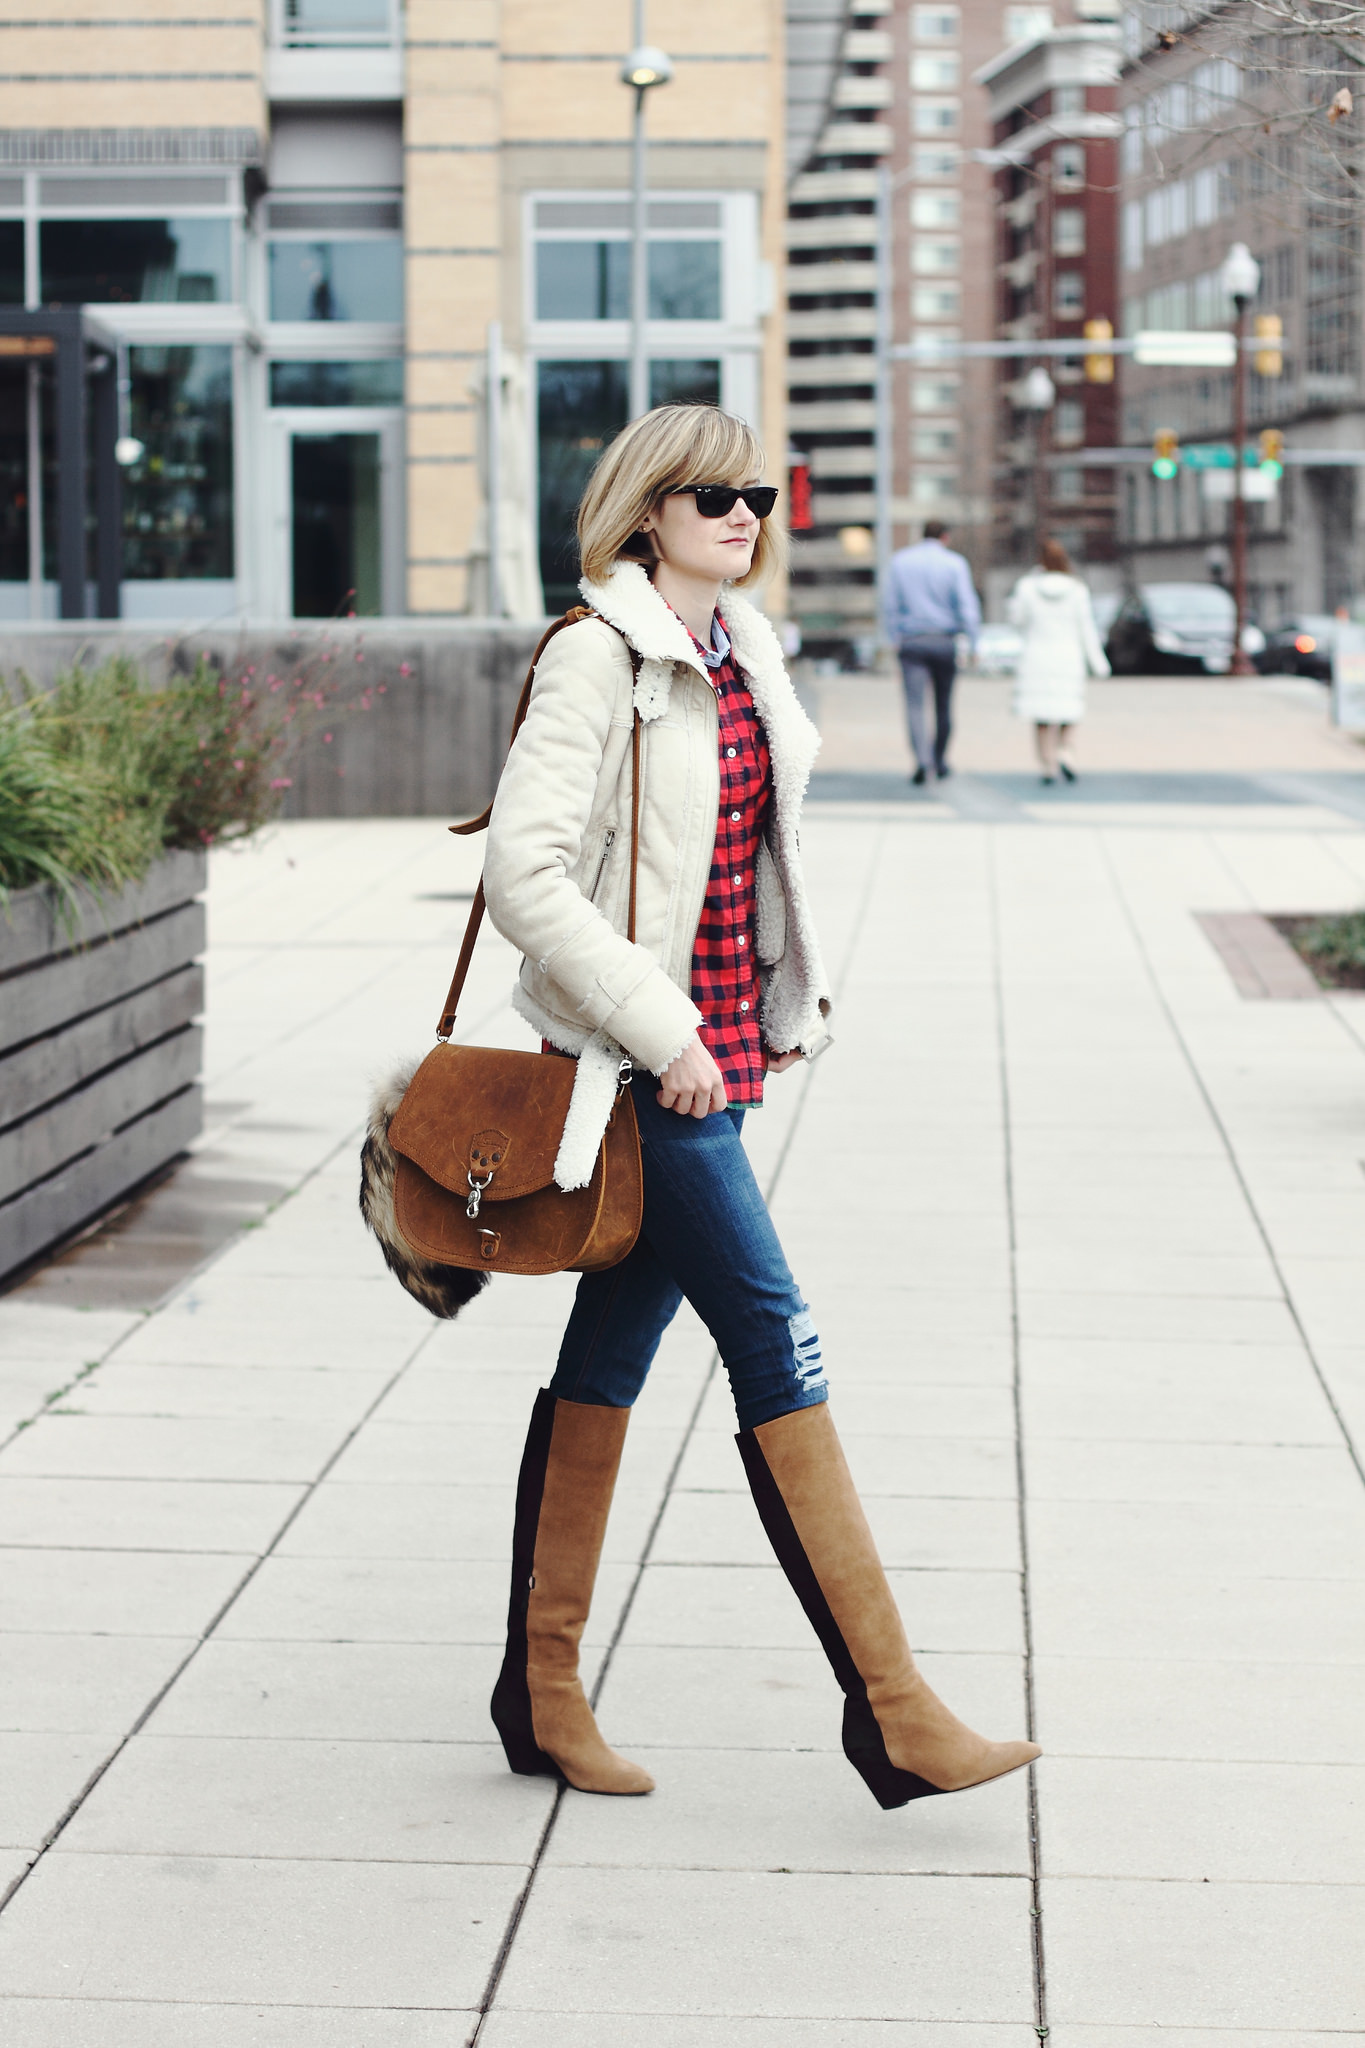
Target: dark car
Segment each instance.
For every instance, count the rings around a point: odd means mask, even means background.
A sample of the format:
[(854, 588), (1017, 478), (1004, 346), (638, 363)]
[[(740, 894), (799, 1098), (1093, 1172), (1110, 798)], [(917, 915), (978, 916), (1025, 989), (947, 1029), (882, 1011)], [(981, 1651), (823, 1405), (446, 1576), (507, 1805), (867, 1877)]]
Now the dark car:
[(1331, 682), (1333, 651), (1337, 620), (1329, 615), (1304, 613), (1287, 619), (1268, 633), (1264, 651), (1255, 658), (1257, 670), (1266, 675), (1295, 675), (1325, 682)]
[[(1125, 599), (1109, 629), (1106, 651), (1115, 674), (1227, 673), (1231, 665), (1236, 612), (1231, 594), (1221, 585), (1210, 583), (1162, 583), (1142, 585)], [(1242, 646), (1253, 658), (1264, 646), (1264, 637), (1256, 626), (1245, 627)]]

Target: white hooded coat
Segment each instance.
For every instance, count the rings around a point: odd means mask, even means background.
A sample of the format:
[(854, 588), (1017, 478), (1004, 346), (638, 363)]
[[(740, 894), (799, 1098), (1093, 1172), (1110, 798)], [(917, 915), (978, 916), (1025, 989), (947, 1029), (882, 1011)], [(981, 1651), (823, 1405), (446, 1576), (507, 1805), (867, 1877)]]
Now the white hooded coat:
[(1012, 703), (1016, 715), (1039, 724), (1071, 724), (1084, 717), (1087, 678), (1107, 676), (1111, 671), (1098, 636), (1087, 587), (1079, 578), (1053, 571), (1034, 570), (1022, 578), (1009, 599), (1009, 619), (1024, 635)]
[[(599, 615), (566, 628), (552, 639), (537, 667), (528, 714), (507, 760), (493, 807), (483, 879), (493, 925), (524, 955), (513, 1006), (545, 1039), (580, 1060), (554, 1179), (565, 1190), (588, 1182), (615, 1094), (617, 1069), (624, 1050), (640, 1067), (659, 1074), (692, 1038), (702, 1017), (690, 996), (692, 952), (711, 870), (719, 806), (718, 713), (714, 691), (690, 636), (637, 563), (621, 560), (600, 584), (582, 581), (583, 600)], [(829, 991), (801, 874), (798, 813), (820, 739), (798, 703), (772, 626), (741, 593), (725, 587), (720, 607), (770, 748), (773, 799), (755, 876), (761, 1028), (768, 1048), (814, 1055), (828, 1042)], [(636, 942), (627, 938), (633, 710), (641, 719), (641, 801)]]

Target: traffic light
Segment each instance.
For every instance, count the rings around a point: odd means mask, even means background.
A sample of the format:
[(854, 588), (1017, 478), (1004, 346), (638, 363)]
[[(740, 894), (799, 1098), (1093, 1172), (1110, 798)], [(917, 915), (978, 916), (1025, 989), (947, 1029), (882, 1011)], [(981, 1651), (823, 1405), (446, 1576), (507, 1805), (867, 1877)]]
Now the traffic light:
[(1280, 429), (1271, 428), (1261, 431), (1258, 437), (1259, 467), (1262, 474), (1277, 479), (1283, 474), (1284, 436)]
[(1179, 435), (1174, 429), (1160, 428), (1155, 431), (1153, 442), (1153, 456), (1151, 464), (1151, 472), (1155, 478), (1165, 480), (1175, 479), (1179, 471)]
[(1253, 359), (1256, 373), (1264, 378), (1279, 377), (1283, 370), (1283, 359), (1281, 347), (1283, 328), (1281, 317), (1270, 313), (1254, 316), (1254, 333), (1257, 344)]
[[(1111, 384), (1114, 380), (1114, 356), (1107, 351), (1085, 355), (1083, 364), (1085, 381), (1095, 384)], [(1083, 333), (1088, 341), (1111, 340), (1113, 336), (1112, 322), (1104, 318), (1092, 318), (1084, 323)]]

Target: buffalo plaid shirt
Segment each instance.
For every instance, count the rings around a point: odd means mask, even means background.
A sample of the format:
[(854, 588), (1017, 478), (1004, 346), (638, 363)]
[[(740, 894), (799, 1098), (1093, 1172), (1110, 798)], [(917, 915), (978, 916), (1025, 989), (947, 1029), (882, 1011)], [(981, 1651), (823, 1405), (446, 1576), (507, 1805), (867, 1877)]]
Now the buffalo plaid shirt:
[(760, 988), (755, 956), (756, 861), (768, 814), (771, 787), (769, 749), (748, 688), (734, 660), (724, 621), (716, 614), (711, 650), (695, 642), (716, 695), (719, 718), (720, 803), (712, 866), (693, 951), (690, 994), (703, 1016), (698, 1035), (719, 1066), (730, 1105), (755, 1105), (762, 1102), (765, 1064), (758, 1017)]

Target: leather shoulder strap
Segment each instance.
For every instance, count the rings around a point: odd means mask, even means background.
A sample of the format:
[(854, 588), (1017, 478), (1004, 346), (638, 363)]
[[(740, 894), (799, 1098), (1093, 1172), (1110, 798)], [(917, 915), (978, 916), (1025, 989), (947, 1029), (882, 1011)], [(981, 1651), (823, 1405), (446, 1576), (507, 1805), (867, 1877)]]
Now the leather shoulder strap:
[[(482, 874), (475, 892), (457, 962), (437, 1029), (437, 1039), (443, 1042), (451, 1038), (458, 1007), (486, 907)], [(628, 937), (632, 944), (635, 939), (640, 797), (640, 716), (634, 710), (632, 732), (632, 810), (628, 921)], [(598, 614), (582, 604), (571, 608), (548, 628), (533, 653), (514, 716), (508, 747), (509, 754), (528, 712), (536, 668), (551, 639), (562, 629)], [(493, 806), (492, 801), (477, 818), (447, 828), (457, 836), (471, 836), (489, 828)], [(634, 675), (638, 676), (642, 658), (635, 649), (628, 647)]]

